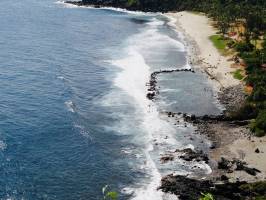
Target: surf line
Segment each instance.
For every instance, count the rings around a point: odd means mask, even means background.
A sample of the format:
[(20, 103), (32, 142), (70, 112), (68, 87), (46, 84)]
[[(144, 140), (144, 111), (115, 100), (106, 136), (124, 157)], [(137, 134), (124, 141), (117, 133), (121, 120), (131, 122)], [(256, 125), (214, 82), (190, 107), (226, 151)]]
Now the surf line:
[(148, 92), (146, 96), (149, 100), (154, 100), (155, 96), (159, 94), (159, 90), (157, 86), (157, 76), (160, 74), (164, 73), (181, 72), (188, 72), (195, 73), (194, 69), (190, 69), (182, 68), (180, 69), (164, 70), (157, 71), (153, 72), (150, 76), (150, 80), (149, 83), (145, 84), (148, 86)]

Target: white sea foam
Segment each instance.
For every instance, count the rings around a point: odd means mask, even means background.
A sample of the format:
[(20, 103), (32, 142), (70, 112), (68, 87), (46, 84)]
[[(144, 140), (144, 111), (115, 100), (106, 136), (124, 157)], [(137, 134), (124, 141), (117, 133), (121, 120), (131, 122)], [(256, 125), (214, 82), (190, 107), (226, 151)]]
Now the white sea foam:
[(161, 20), (155, 19), (157, 18), (152, 18), (151, 22), (146, 23), (149, 24), (151, 26), (157, 26), (164, 25), (165, 22)]
[[(164, 17), (168, 18), (168, 20), (169, 20), (167, 24), (175, 30), (176, 30), (176, 28), (177, 18), (166, 15), (163, 14)], [(177, 31), (178, 35), (181, 33)]]
[(67, 3), (65, 3), (65, 1), (60, 0), (55, 2), (56, 4), (60, 4), (65, 7), (68, 8), (85, 8), (89, 9), (106, 10), (110, 10), (120, 12), (126, 13), (134, 15), (141, 15), (152, 16), (156, 15), (156, 13), (148, 12), (136, 11), (132, 11), (120, 8), (108, 7), (105, 6), (98, 8), (91, 6), (78, 6), (73, 4)]
[(61, 80), (65, 80), (66, 79), (62, 76), (57, 76), (57, 78)]
[(63, 1), (59, 1), (61, 0), (55, 2), (55, 4), (57, 4), (61, 5), (66, 8), (78, 8), (79, 6), (72, 4), (66, 3)]
[(158, 29), (156, 28), (158, 25), (145, 31), (141, 34), (134, 36), (134, 41), (133, 39), (129, 41), (130, 44), (128, 45), (134, 46), (136, 43), (136, 41), (146, 41), (144, 42), (138, 43), (136, 47), (138, 50), (147, 51), (153, 49), (159, 49), (165, 47), (172, 47), (181, 52), (185, 52), (186, 50), (185, 46), (180, 42), (164, 34), (159, 33)]
[(0, 140), (0, 150), (2, 150), (2, 151), (6, 149), (7, 147), (7, 145), (4, 141)]
[(65, 102), (65, 104), (68, 110), (69, 111), (73, 113), (75, 112), (75, 107), (74, 103), (70, 100), (69, 100)]
[[(133, 193), (133, 200), (152, 200), (175, 199), (175, 197), (166, 196), (162, 191), (158, 191), (157, 189), (160, 184), (161, 179), (161, 175), (154, 161), (154, 159), (159, 159), (160, 152), (156, 153), (159, 157), (155, 158), (150, 155), (157, 149), (154, 149), (154, 140), (158, 144), (162, 144), (170, 148), (174, 146), (177, 147), (182, 145), (175, 139), (176, 129), (167, 122), (161, 118), (156, 106), (154, 103), (146, 98), (147, 89), (145, 86), (149, 81), (151, 71), (150, 67), (146, 62), (143, 56), (143, 52), (147, 54), (155, 49), (158, 49), (165, 45), (173, 47), (179, 51), (186, 51), (185, 46), (180, 42), (160, 33), (157, 29), (157, 27), (163, 24), (154, 20), (149, 23), (150, 27), (149, 29), (137, 34), (130, 38), (125, 43), (126, 47), (122, 50), (126, 55), (121, 59), (115, 59), (108, 62), (121, 69), (121, 71), (114, 80), (114, 85), (124, 92), (121, 96), (117, 91), (108, 95), (104, 102), (104, 106), (109, 106), (123, 100), (121, 99), (122, 95), (127, 95), (131, 97), (131, 102), (140, 112), (138, 113), (139, 117), (142, 117), (140, 127), (145, 134), (140, 136), (145, 146), (143, 154), (145, 158), (145, 163), (140, 167), (151, 173), (150, 174), (150, 182), (138, 188), (125, 188), (124, 193)], [(121, 133), (126, 134), (128, 122), (120, 122), (116, 128), (121, 131)], [(184, 68), (191, 68), (187, 64)], [(122, 150), (125, 154), (130, 152)], [(191, 144), (190, 148), (195, 148)]]
[[(141, 125), (143, 130), (145, 130), (146, 134), (145, 136), (146, 146), (144, 153), (146, 160), (144, 168), (150, 171), (151, 180), (149, 184), (143, 186), (143, 187), (135, 189), (134, 196), (133, 200), (159, 200), (163, 199), (163, 192), (156, 190), (160, 183), (161, 176), (152, 158), (150, 153), (154, 151), (153, 142), (155, 140), (159, 143), (164, 143), (166, 142), (164, 138), (167, 136), (168, 137), (167, 142), (170, 145), (176, 145), (178, 142), (174, 138), (175, 129), (171, 126), (165, 121), (161, 119), (158, 112), (155, 104), (150, 101), (146, 98), (146, 93), (147, 89), (145, 86), (149, 79), (151, 71), (150, 70), (150, 66), (147, 65), (143, 57), (140, 52), (142, 46), (140, 38), (145, 37), (145, 40), (149, 38), (149, 33), (144, 32), (131, 38), (128, 42), (129, 46), (124, 50), (128, 53), (123, 59), (115, 60), (111, 61), (112, 64), (118, 67), (122, 70), (118, 75), (114, 81), (115, 86), (121, 89), (133, 98), (135, 105), (143, 112), (138, 114), (143, 116), (142, 123)], [(151, 45), (153, 44), (148, 42), (146, 45)], [(154, 42), (156, 41), (150, 40)]]
[(91, 140), (92, 141), (93, 140), (92, 136), (91, 136), (89, 131), (85, 129), (86, 128), (82, 125), (81, 125), (74, 123), (74, 126), (77, 130), (78, 128), (79, 133), (83, 136)]
[(98, 8), (94, 8), (96, 9), (109, 10), (117, 11), (118, 12), (122, 12), (135, 15), (152, 15), (150, 16), (154, 15), (154, 13), (150, 13), (139, 11), (131, 11), (124, 9), (120, 8), (108, 7), (102, 7)]

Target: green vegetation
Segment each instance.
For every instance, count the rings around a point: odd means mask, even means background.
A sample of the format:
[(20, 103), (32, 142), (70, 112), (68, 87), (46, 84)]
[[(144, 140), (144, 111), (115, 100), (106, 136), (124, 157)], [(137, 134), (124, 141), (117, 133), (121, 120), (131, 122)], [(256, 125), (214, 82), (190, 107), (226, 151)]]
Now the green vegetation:
[(256, 194), (258, 195), (256, 199), (258, 198), (259, 199), (264, 199), (266, 198), (265, 194), (266, 196), (266, 181), (258, 181), (260, 182), (249, 183), (245, 184), (239, 187), (242, 189), (247, 192)]
[(210, 39), (213, 43), (216, 48), (221, 51), (224, 51), (226, 47), (227, 42), (222, 36), (218, 35), (212, 35), (214, 36), (210, 36)]
[(250, 52), (254, 49), (254, 45), (253, 45), (250, 43), (242, 42), (240, 42), (236, 44), (235, 47), (236, 51), (241, 52)]
[(118, 200), (118, 193), (114, 191), (108, 191), (109, 186), (107, 185), (102, 188), (103, 200)]
[(140, 4), (139, 3), (139, 1), (137, 0), (128, 0), (127, 3), (127, 7), (131, 7), (132, 6)]
[(208, 193), (204, 194), (205, 193), (202, 193), (202, 197), (198, 200), (215, 200), (212, 194)]
[(266, 197), (264, 196), (258, 196), (254, 199), (257, 200), (266, 200)]
[(265, 135), (266, 129), (266, 110), (260, 110), (258, 115), (254, 121), (253, 119), (251, 125), (251, 129), (255, 134), (256, 136), (260, 137)]
[(233, 77), (236, 79), (241, 80), (245, 77), (242, 75), (243, 71), (244, 70), (238, 69), (237, 70), (233, 72)]

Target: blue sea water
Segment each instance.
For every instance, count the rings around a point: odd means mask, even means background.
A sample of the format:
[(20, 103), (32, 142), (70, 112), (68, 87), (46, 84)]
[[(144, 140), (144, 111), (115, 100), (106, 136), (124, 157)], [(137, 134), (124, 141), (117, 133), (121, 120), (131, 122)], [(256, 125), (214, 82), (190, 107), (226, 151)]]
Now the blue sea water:
[(159, 186), (161, 176), (173, 171), (177, 173), (205, 173), (209, 167), (202, 165), (202, 170), (195, 171), (180, 161), (164, 165), (160, 164), (160, 156), (170, 150), (187, 146), (196, 146), (201, 139), (197, 135), (193, 141), (189, 139), (195, 128), (189, 124), (177, 126), (160, 112), (165, 111), (179, 111), (200, 114), (216, 113), (220, 112), (205, 76), (199, 72), (195, 74), (168, 74), (159, 76), (160, 94), (154, 103), (146, 99), (147, 84), (151, 72), (162, 69), (188, 67), (187, 49), (181, 36), (171, 26), (168, 19), (159, 14), (131, 13), (109, 9), (78, 8), (49, 0), (1, 0), (0, 5), (0, 157), (0, 199), (49, 200), (69, 200), (78, 199), (94, 200), (102, 198), (101, 189), (107, 184), (114, 190), (119, 192), (121, 199), (165, 199), (169, 198), (155, 189)]

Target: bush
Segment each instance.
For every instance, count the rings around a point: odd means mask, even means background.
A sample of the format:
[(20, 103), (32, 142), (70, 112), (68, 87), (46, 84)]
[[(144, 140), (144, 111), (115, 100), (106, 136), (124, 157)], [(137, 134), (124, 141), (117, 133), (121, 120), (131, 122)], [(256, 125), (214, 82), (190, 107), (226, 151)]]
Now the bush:
[(103, 200), (118, 200), (118, 193), (114, 191), (108, 191), (109, 187), (109, 185), (107, 185), (102, 188)]
[(254, 45), (250, 44), (252, 43), (241, 42), (239, 44), (238, 42), (235, 46), (236, 50), (241, 53), (244, 52), (250, 52), (254, 49)]
[(228, 47), (231, 48), (235, 47), (235, 43), (236, 44), (234, 40), (230, 40), (227, 44)]
[(247, 101), (236, 111), (234, 110), (230, 112), (230, 117), (234, 119), (241, 120), (248, 120), (256, 117), (258, 113), (257, 114), (257, 110), (254, 104)]
[(254, 193), (258, 195), (266, 195), (266, 181), (258, 181), (260, 182), (249, 183), (245, 184), (239, 187), (245, 191)]
[(245, 77), (242, 75), (243, 71), (244, 70), (238, 69), (237, 70), (233, 72), (233, 77), (236, 79), (241, 80)]
[(256, 119), (252, 121), (251, 125), (251, 129), (255, 134), (256, 136), (261, 137), (265, 135), (266, 131), (266, 109), (262, 110), (261, 110), (258, 115)]
[(214, 200), (214, 198), (212, 194), (208, 193), (204, 194), (205, 193), (202, 193), (202, 197), (198, 200)]

